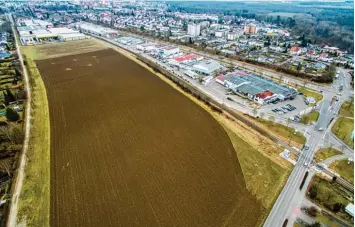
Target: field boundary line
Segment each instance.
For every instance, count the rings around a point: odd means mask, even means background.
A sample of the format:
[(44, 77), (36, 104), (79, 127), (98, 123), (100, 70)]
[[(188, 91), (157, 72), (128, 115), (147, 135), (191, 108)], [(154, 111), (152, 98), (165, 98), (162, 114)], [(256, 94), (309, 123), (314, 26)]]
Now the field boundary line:
[(268, 132), (248, 119), (233, 111), (226, 106), (222, 104), (215, 100), (207, 94), (178, 77), (166, 70), (161, 67), (150, 60), (123, 47), (114, 42), (103, 37), (98, 36), (91, 34), (87, 34), (112, 45), (125, 51), (129, 52), (129, 54), (135, 56), (139, 60), (146, 64), (154, 70), (160, 73), (178, 85), (190, 91), (192, 95), (200, 97), (201, 99), (214, 105), (222, 109), (231, 115), (238, 120), (242, 122), (248, 126), (252, 128), (273, 141), (278, 144), (293, 152), (297, 156), (301, 153), (276, 136), (273, 135)]
[(27, 154), (31, 122), (30, 124), (31, 113), (30, 109), (31, 99), (31, 90), (29, 84), (29, 78), (26, 66), (24, 66), (23, 59), (19, 46), (18, 41), (18, 36), (15, 30), (13, 18), (12, 13), (8, 14), (8, 19), (10, 20), (13, 34), (15, 37), (15, 42), (19, 60), (22, 68), (25, 81), (25, 86), (27, 98), (26, 102), (25, 127), (25, 135), (23, 145), (22, 153), (20, 159), (20, 163), (18, 167), (15, 181), (15, 185), (12, 196), (9, 211), (8, 218), (6, 226), (11, 227), (16, 226), (17, 217), (18, 211), (18, 198), (20, 195), (23, 184), (25, 172), (24, 174), (24, 170), (26, 165), (27, 159), (26, 153)]

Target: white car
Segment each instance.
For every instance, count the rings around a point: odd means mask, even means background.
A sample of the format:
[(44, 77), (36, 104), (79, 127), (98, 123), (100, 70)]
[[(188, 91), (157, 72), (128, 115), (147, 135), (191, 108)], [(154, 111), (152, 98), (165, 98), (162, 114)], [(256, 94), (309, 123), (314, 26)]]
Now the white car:
[(302, 165), (305, 167), (309, 166), (308, 165), (308, 163), (306, 162)]

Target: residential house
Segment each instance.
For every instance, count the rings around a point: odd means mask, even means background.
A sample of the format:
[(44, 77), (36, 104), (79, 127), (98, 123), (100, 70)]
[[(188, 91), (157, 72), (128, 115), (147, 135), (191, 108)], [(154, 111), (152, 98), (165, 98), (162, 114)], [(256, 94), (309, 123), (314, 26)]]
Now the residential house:
[(330, 55), (329, 54), (324, 52), (322, 53), (321, 53), (319, 58), (321, 61), (332, 62), (333, 60), (333, 58), (328, 56)]
[(300, 48), (297, 46), (292, 46), (290, 49), (290, 54), (294, 55), (298, 55), (301, 54), (301, 48)]

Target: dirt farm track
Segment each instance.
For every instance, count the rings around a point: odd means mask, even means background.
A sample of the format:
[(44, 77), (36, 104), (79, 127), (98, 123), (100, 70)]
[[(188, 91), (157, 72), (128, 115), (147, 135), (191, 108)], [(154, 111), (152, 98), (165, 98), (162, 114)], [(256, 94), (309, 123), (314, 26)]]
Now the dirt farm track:
[(218, 226), (257, 226), (260, 222), (261, 204), (247, 191), (241, 169), (229, 138), (217, 121), (203, 109), (142, 67), (111, 49), (36, 61), (47, 89), (50, 113), (51, 139), (51, 206), (50, 222), (51, 226)]

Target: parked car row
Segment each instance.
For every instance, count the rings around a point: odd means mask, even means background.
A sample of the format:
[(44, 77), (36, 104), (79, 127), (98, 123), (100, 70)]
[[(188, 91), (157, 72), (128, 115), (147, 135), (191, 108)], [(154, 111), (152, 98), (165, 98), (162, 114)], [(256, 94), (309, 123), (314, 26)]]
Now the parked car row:
[(284, 113), (290, 112), (296, 109), (298, 109), (292, 105), (288, 104), (285, 105), (271, 110), (274, 112), (280, 114), (278, 115), (286, 114)]

